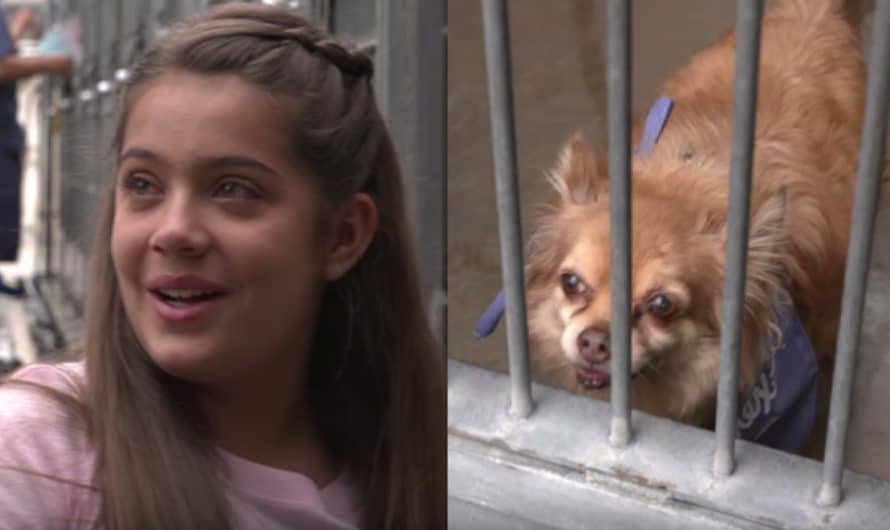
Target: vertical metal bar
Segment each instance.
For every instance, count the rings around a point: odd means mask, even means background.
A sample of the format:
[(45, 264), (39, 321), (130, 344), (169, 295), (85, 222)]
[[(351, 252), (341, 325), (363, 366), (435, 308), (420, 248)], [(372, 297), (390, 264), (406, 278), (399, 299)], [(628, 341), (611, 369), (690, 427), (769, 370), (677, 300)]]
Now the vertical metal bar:
[(391, 114), (391, 94), (389, 90), (392, 65), (392, 31), (390, 18), (393, 11), (391, 4), (392, 0), (377, 0), (377, 44), (375, 54), (375, 66), (374, 85), (379, 110), (384, 117), (388, 118)]
[(611, 404), (612, 416), (609, 439), (612, 446), (621, 447), (627, 445), (631, 439), (630, 408), (631, 269), (630, 135), (631, 47), (631, 9), (629, 0), (609, 0), (607, 7), (607, 63), (610, 191), (610, 277), (611, 300), (610, 349), (612, 354), (611, 375)]
[(890, 82), (890, 19), (890, 0), (881, 0), (876, 8), (872, 48), (870, 53), (865, 115), (863, 127), (851, 231), (845, 272), (841, 319), (837, 344), (823, 474), (823, 482), (816, 502), (823, 506), (833, 506), (840, 502), (845, 447), (850, 410), (854, 369), (860, 334), (867, 275), (884, 157), (888, 107), (888, 86)]
[[(40, 152), (41, 166), (41, 178), (43, 189), (42, 221), (43, 227), (43, 277), (53, 276), (53, 226), (54, 222), (53, 193), (53, 173), (55, 169), (52, 164), (53, 142), (55, 138), (53, 134), (53, 126), (59, 122), (59, 110), (53, 104), (56, 82), (51, 78), (45, 78), (41, 84), (40, 90), (41, 104), (43, 108)], [(56, 21), (58, 13), (56, 3), (51, 1), (46, 4), (46, 22), (47, 28)]]
[(438, 343), (444, 353), (446, 349), (446, 265), (444, 248), (446, 243), (445, 201), (446, 195), (445, 175), (446, 171), (445, 141), (446, 125), (446, 97), (445, 93), (446, 55), (445, 27), (446, 23), (446, 0), (427, 0), (418, 3), (419, 19), (417, 36), (418, 42), (417, 74), (418, 78), (417, 118), (418, 144), (418, 183), (414, 195), (416, 217), (415, 246), (419, 251), (423, 289), (428, 310), (428, 316)]
[(714, 473), (724, 476), (731, 475), (735, 466), (734, 448), (737, 431), (739, 352), (741, 344), (741, 331), (744, 315), (744, 297), (749, 224), (751, 177), (756, 111), (758, 68), (763, 0), (738, 0), (737, 8), (734, 97), (729, 206), (726, 248), (726, 266), (724, 290), (716, 432), (716, 448), (713, 464)]
[[(444, 0), (428, 0), (421, 2), (406, 0), (378, 0), (376, 8), (377, 34), (375, 90), (380, 109), (392, 135), (405, 176), (407, 213), (412, 232), (413, 247), (416, 251), (422, 293), (428, 320), (444, 353), (445, 324), (444, 261), (445, 230), (443, 198), (445, 194), (444, 162), (445, 96)], [(353, 18), (349, 19), (334, 5), (332, 21), (336, 32), (359, 21)]]
[(46, 77), (41, 83), (40, 94), (43, 112), (42, 123), (40, 152), (41, 166), (41, 184), (43, 188), (43, 198), (42, 213), (44, 258), (43, 263), (43, 276), (47, 277), (52, 275), (54, 209), (53, 204), (53, 180), (52, 176), (55, 169), (52, 165), (52, 144), (55, 139), (53, 132), (53, 125), (59, 122), (58, 109), (54, 108), (53, 99), (55, 80)]
[(483, 17), (494, 157), (502, 266), (506, 304), (507, 333), (511, 382), (511, 413), (521, 418), (530, 414), (533, 407), (530, 381), (521, 233), (516, 164), (508, 19), (506, 0), (483, 0)]

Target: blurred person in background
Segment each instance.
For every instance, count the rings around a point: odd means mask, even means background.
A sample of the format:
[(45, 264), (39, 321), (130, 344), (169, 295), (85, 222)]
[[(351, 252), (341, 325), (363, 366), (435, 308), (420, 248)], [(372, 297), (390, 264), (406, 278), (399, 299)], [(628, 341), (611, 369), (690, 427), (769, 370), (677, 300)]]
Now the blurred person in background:
[[(13, 262), (17, 260), (20, 235), (22, 162), (25, 143), (23, 131), (17, 121), (16, 82), (37, 74), (53, 74), (66, 76), (71, 73), (73, 65), (70, 56), (58, 54), (23, 57), (17, 53), (16, 42), (34, 21), (35, 13), (29, 8), (23, 8), (16, 12), (11, 26), (8, 25), (4, 10), (0, 8), (0, 262)], [(21, 296), (23, 291), (20, 285), (8, 285), (0, 275), (0, 294)]]

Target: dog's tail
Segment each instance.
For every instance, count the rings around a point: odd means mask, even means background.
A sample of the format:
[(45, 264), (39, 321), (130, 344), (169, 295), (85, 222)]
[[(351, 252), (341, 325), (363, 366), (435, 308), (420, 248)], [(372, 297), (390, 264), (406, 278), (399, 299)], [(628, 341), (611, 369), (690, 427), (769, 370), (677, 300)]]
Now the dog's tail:
[(768, 0), (767, 5), (767, 16), (774, 16), (794, 19), (804, 23), (815, 23), (820, 22), (829, 17), (840, 17), (846, 20), (854, 27), (859, 26), (864, 16), (873, 9), (874, 0)]

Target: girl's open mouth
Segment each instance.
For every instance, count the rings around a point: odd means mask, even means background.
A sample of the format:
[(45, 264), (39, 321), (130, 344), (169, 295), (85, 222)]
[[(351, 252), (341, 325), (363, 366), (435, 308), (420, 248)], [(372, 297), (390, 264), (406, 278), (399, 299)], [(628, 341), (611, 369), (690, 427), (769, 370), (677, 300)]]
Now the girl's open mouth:
[(217, 291), (190, 289), (152, 289), (151, 292), (155, 308), (161, 318), (167, 321), (181, 323), (193, 321), (207, 313), (223, 297), (225, 293)]
[(152, 292), (161, 298), (165, 302), (176, 307), (184, 307), (190, 304), (208, 300), (222, 296), (223, 293), (214, 291), (202, 290), (156, 290)]

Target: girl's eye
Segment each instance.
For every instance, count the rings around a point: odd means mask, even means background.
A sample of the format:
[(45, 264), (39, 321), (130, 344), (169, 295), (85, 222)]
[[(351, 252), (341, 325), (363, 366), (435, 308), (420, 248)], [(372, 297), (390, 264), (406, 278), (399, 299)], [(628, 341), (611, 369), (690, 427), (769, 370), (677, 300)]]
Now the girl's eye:
[(139, 173), (134, 173), (127, 176), (124, 180), (122, 184), (126, 191), (135, 195), (153, 195), (158, 191), (150, 181)]
[(225, 180), (219, 184), (214, 192), (214, 195), (222, 197), (231, 198), (254, 199), (259, 197), (259, 193), (252, 186), (237, 180)]

